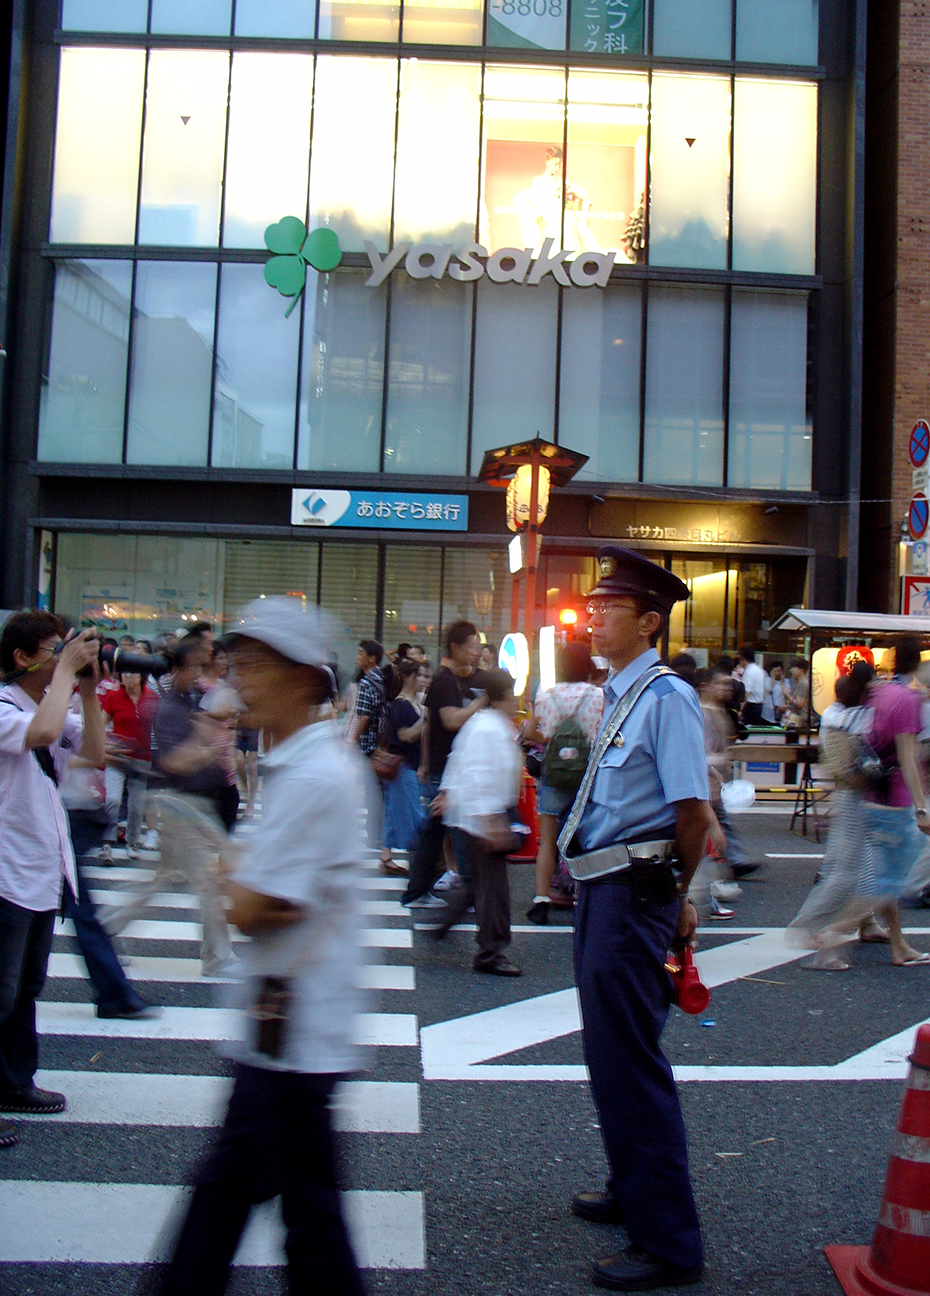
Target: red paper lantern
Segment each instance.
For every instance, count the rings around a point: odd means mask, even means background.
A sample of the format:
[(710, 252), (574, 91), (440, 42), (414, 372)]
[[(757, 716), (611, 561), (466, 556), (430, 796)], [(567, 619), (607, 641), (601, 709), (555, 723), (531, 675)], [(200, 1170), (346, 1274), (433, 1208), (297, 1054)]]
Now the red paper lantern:
[(860, 645), (861, 646), (846, 646), (838, 650), (836, 661), (837, 672), (841, 676), (849, 675), (858, 663), (865, 662), (874, 668), (875, 664), (873, 653), (869, 647)]

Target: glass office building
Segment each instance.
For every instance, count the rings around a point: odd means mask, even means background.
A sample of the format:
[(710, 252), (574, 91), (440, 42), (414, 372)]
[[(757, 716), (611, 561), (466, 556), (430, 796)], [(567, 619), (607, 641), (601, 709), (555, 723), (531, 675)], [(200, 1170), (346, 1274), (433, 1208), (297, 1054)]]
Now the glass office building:
[[(544, 537), (539, 620), (585, 590), (594, 545), (612, 537), (643, 548), (687, 578), (694, 593), (672, 637), (712, 650), (761, 635), (790, 601), (843, 602), (848, 582), (850, 447), (858, 436), (849, 380), (858, 370), (855, 106), (854, 5), (829, 0), (239, 0), (41, 0), (27, 8), (20, 131), (26, 172), (5, 197), (21, 218), (9, 257), (16, 298), (15, 348), (8, 345), (8, 539), (16, 550), (4, 601), (34, 600), (40, 582), (61, 610), (154, 633), (202, 614), (223, 623), (246, 597), (290, 591), (332, 608), (345, 624), (347, 646), (361, 635), (437, 643), (441, 624), (466, 615), (493, 639), (512, 627), (503, 495), (476, 483), (486, 450), (539, 435), (588, 457), (572, 484), (552, 494)], [(302, 526), (292, 510), (340, 496), (374, 510), (362, 515)], [(423, 525), (405, 526), (418, 499)]]

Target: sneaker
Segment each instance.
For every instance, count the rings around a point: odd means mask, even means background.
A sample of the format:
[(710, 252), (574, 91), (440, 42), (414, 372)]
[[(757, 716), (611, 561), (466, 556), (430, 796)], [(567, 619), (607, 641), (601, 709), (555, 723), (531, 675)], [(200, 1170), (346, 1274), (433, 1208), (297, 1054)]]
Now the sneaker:
[(18, 1132), (14, 1123), (0, 1117), (0, 1149), (15, 1145), (18, 1141)]
[(139, 850), (137, 846), (131, 845), (127, 847), (127, 855), (130, 860), (139, 860)]
[(445, 907), (445, 901), (440, 898), (429, 893), (425, 895), (402, 905), (408, 909), (430, 909), (440, 907)]
[(112, 846), (108, 843), (104, 843), (99, 849), (97, 859), (99, 864), (106, 866), (113, 866), (114, 860)]
[(441, 892), (457, 888), (460, 884), (460, 878), (458, 873), (453, 870), (446, 870), (434, 885), (433, 892)]
[(160, 844), (159, 833), (153, 829), (147, 832), (140, 843), (140, 849), (148, 851), (158, 851)]
[(743, 894), (742, 889), (736, 882), (730, 883), (718, 880), (711, 883), (710, 888), (710, 893), (715, 899), (728, 902), (736, 900)]

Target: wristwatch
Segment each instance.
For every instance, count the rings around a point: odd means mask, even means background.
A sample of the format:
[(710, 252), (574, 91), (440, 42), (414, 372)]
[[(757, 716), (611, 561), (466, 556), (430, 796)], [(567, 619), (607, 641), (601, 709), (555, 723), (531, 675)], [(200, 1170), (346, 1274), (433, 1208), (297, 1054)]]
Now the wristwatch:
[(917, 807), (915, 810), (915, 817), (919, 819), (927, 818), (930, 812), (927, 807)]

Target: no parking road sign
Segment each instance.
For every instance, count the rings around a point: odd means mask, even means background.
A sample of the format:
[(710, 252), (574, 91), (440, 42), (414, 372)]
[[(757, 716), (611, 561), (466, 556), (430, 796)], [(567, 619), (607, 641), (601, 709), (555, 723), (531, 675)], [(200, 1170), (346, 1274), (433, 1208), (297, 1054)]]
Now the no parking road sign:
[(911, 536), (915, 541), (923, 538), (927, 530), (930, 519), (930, 505), (922, 492), (918, 492), (912, 499), (908, 513), (908, 525)]
[(924, 466), (930, 456), (930, 425), (924, 420), (919, 420), (915, 425), (910, 435), (908, 451), (911, 464), (915, 468), (920, 468)]

